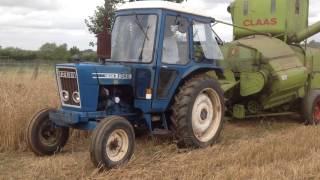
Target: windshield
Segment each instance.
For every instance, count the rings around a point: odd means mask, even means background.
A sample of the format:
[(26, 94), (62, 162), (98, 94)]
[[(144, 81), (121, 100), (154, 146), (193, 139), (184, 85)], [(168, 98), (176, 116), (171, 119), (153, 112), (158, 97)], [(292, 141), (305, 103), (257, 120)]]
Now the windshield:
[(157, 16), (155, 15), (131, 15), (127, 16), (117, 16), (112, 33), (112, 44), (111, 61), (139, 62), (147, 63), (152, 61), (153, 53), (156, 28)]

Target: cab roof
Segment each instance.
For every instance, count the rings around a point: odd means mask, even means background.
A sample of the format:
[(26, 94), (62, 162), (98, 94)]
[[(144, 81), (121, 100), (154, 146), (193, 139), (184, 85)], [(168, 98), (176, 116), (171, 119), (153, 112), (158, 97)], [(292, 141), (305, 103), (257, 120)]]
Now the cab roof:
[(119, 6), (118, 11), (121, 10), (143, 9), (163, 9), (175, 11), (183, 13), (190, 14), (198, 16), (206, 17), (212, 19), (214, 18), (205, 13), (199, 10), (197, 10), (182, 4), (165, 1), (136, 1), (134, 2), (129, 2)]

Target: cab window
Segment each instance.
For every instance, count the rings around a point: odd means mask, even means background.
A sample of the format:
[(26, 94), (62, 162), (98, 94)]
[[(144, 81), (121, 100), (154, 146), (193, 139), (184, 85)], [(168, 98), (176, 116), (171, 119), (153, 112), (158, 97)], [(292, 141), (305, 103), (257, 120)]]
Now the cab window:
[(163, 42), (162, 61), (163, 63), (168, 64), (187, 64), (189, 59), (189, 53), (188, 32), (189, 24), (187, 19), (182, 17), (174, 16), (167, 16), (165, 22), (165, 29)]
[(196, 62), (202, 62), (204, 61), (213, 62), (209, 60), (212, 60), (223, 59), (223, 56), (218, 44), (216, 38), (214, 31), (213, 31), (210, 23), (205, 23), (194, 21), (193, 24), (193, 57)]

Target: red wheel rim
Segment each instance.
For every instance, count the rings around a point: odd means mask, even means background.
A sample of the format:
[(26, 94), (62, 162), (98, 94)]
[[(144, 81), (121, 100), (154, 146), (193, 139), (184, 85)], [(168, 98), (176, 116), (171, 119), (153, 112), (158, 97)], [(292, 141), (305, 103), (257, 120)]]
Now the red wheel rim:
[(315, 124), (319, 124), (320, 122), (320, 101), (316, 102), (314, 109), (314, 120)]

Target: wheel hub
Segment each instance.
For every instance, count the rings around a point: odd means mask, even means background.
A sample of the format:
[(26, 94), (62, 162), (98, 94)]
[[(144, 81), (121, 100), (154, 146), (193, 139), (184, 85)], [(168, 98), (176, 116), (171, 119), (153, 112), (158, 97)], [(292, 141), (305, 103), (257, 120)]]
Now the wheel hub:
[(202, 109), (200, 115), (201, 120), (203, 120), (207, 119), (208, 113), (209, 112), (205, 109)]
[(39, 133), (40, 133), (39, 135), (41, 143), (46, 144), (48, 146), (53, 146), (57, 143), (58, 143), (60, 137), (62, 132), (57, 128), (55, 127), (54, 126), (50, 120), (47, 120), (41, 125)]
[(114, 139), (110, 144), (110, 149), (113, 151), (117, 149), (117, 147), (118, 149), (120, 145), (118, 139)]
[(199, 94), (194, 103), (192, 111), (192, 126), (194, 134), (199, 141), (206, 142), (208, 141), (214, 136), (218, 129), (222, 115), (221, 110), (222, 109), (220, 99), (218, 94), (213, 89), (209, 89), (209, 88), (204, 90)]
[(128, 136), (125, 131), (121, 129), (117, 129), (110, 135), (107, 141), (106, 150), (106, 154), (109, 159), (115, 162), (119, 161), (124, 158), (129, 148), (129, 140)]

